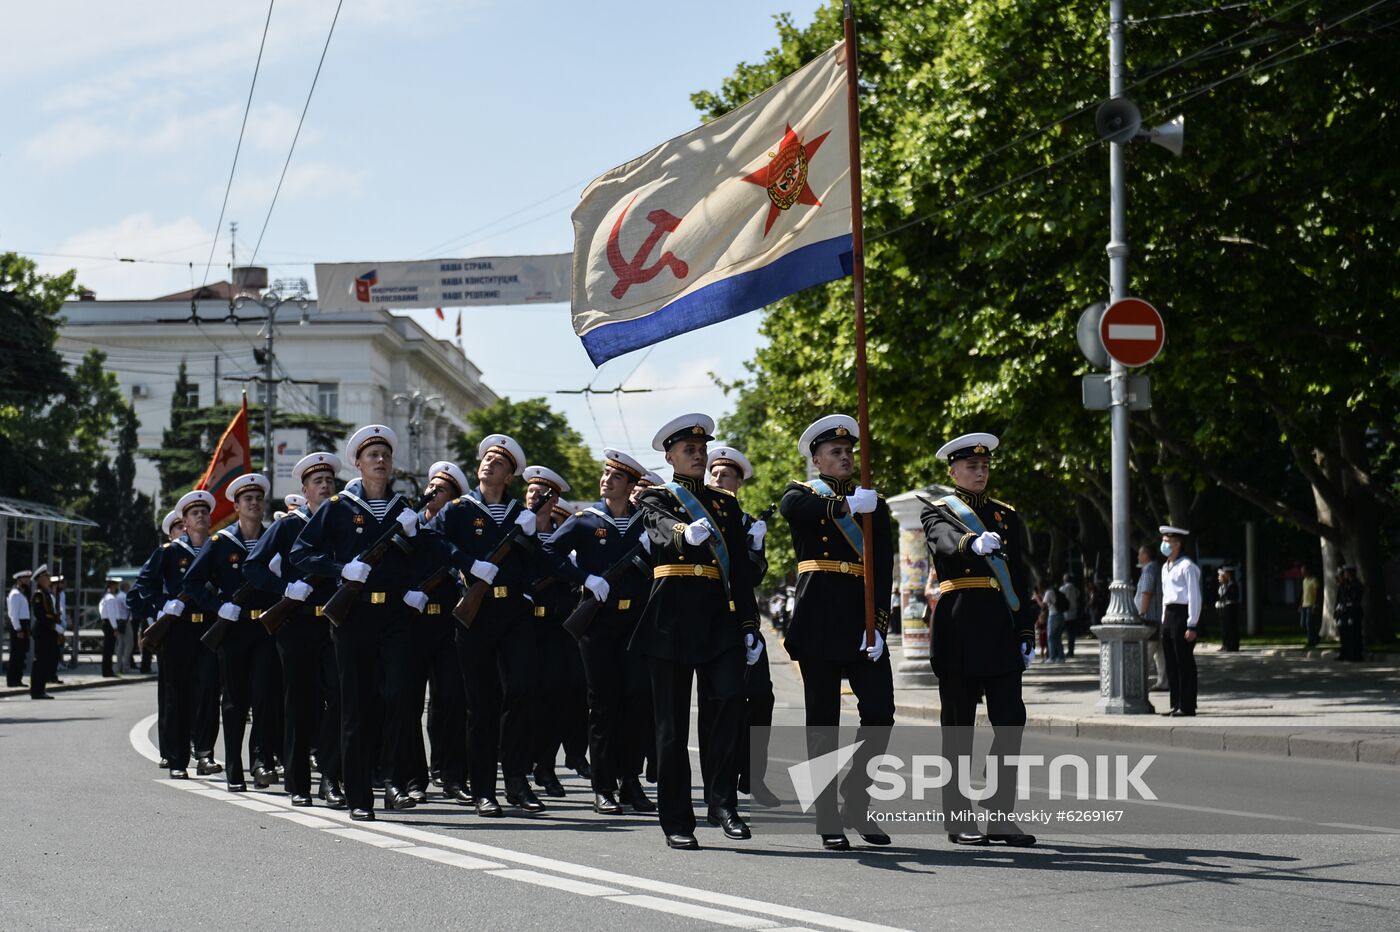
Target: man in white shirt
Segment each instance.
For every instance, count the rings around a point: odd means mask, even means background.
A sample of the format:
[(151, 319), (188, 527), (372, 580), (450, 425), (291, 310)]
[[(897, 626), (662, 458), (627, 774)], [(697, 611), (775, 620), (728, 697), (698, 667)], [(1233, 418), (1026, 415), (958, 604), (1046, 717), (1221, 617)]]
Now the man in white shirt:
[(1075, 653), (1075, 637), (1081, 623), (1081, 594), (1070, 573), (1064, 573), (1059, 591), (1063, 595), (1065, 602), (1063, 610), (1064, 624), (1067, 640), (1067, 649), (1064, 656), (1072, 658)]
[(1197, 699), (1197, 673), (1194, 658), (1194, 648), (1201, 609), (1201, 586), (1200, 571), (1196, 564), (1182, 553), (1182, 545), (1189, 530), (1163, 524), (1159, 529), (1162, 535), (1161, 551), (1167, 559), (1161, 570), (1161, 587), (1163, 611), (1162, 641), (1164, 649), (1171, 708), (1167, 715), (1174, 717), (1192, 717), (1196, 715)]
[(7, 626), (10, 648), (7, 669), (7, 686), (14, 688), (23, 686), (22, 679), (29, 649), (31, 570), (25, 569), (13, 574), (13, 585), (7, 596)]
[(120, 612), (121, 595), (118, 590), (121, 581), (109, 577), (106, 581), (106, 590), (100, 600), (98, 608), (103, 637), (102, 658), (102, 677), (109, 678), (117, 676), (113, 661), (117, 646), (119, 633), (123, 623)]

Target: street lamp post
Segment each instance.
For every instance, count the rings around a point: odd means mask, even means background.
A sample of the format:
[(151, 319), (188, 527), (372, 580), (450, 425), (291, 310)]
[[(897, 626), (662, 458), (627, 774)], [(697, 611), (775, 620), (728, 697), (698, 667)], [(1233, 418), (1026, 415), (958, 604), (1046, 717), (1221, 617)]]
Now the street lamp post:
[(415, 479), (421, 478), (422, 469), (421, 462), (421, 446), (420, 437), (423, 425), (424, 412), (439, 413), (446, 408), (445, 399), (438, 395), (425, 396), (421, 391), (416, 390), (410, 394), (400, 393), (393, 395), (393, 401), (396, 407), (406, 403), (409, 409), (408, 422), (410, 455), (409, 456), (410, 469)]
[[(310, 305), (305, 281), (286, 282), (279, 279), (272, 288), (260, 296), (239, 295), (233, 304), (237, 310), (254, 303), (264, 310), (266, 317), (264, 329), (265, 339), (262, 383), (265, 387), (263, 427), (264, 445), (264, 474), (270, 484), (275, 482), (275, 452), (272, 440), (272, 422), (277, 400), (277, 384), (279, 380), (274, 379), (276, 318), (277, 311), (285, 304), (294, 304), (302, 311), (303, 319)], [(296, 289), (291, 295), (282, 293), (290, 288)]]

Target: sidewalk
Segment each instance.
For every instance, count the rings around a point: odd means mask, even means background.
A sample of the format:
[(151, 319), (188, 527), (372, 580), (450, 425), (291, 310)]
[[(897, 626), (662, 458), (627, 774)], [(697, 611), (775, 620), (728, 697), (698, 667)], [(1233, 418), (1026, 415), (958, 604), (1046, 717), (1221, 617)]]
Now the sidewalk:
[[(1159, 715), (1106, 715), (1095, 710), (1099, 692), (1097, 640), (1079, 639), (1075, 657), (1061, 665), (1035, 662), (1025, 675), (1023, 692), (1028, 714), (1027, 727), (1090, 739), (1179, 746), (1200, 749), (1400, 766), (1400, 658), (1345, 665), (1318, 652), (1261, 647), (1225, 654), (1212, 644), (1197, 650), (1200, 704), (1195, 718), (1167, 718)], [(901, 687), (896, 683), (896, 714), (914, 719), (938, 719), (937, 687)], [(1167, 692), (1152, 692), (1149, 698), (1159, 714), (1169, 710)]]
[[(152, 681), (156, 679), (155, 673), (143, 674), (136, 672), (124, 674), (116, 678), (106, 678), (101, 675), (101, 663), (100, 658), (87, 659), (84, 655), (80, 655), (78, 667), (71, 669), (66, 666), (66, 660), (59, 667), (58, 676), (62, 683), (48, 685), (48, 692), (53, 693), (72, 690)], [(0, 685), (0, 699), (22, 696), (27, 697), (29, 693), (28, 684), (30, 678), (26, 675), (24, 679), (25, 687), (19, 689)]]

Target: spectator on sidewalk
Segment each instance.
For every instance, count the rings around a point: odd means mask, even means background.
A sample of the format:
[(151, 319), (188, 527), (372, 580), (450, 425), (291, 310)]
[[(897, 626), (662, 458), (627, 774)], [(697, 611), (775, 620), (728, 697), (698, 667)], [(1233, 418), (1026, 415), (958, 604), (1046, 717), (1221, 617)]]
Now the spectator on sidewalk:
[(1063, 625), (1067, 640), (1067, 650), (1064, 656), (1072, 658), (1075, 652), (1075, 639), (1080, 621), (1082, 605), (1081, 594), (1070, 573), (1066, 573), (1063, 577), (1063, 581), (1058, 591), (1063, 595), (1064, 601), (1061, 605), (1063, 616)]
[(1042, 597), (1046, 609), (1047, 625), (1047, 662), (1064, 662), (1065, 658), (1064, 644), (1063, 640), (1066, 626), (1064, 607), (1067, 602), (1061, 590), (1054, 588), (1053, 581), (1047, 587)]
[(102, 677), (109, 678), (117, 676), (113, 660), (117, 650), (118, 638), (123, 623), (121, 618), (120, 609), (121, 596), (119, 592), (120, 581), (109, 577), (106, 581), (106, 590), (99, 601), (98, 612), (103, 636), (102, 649)]
[(1354, 567), (1345, 564), (1339, 571), (1335, 614), (1339, 638), (1341, 643), (1340, 660), (1344, 662), (1360, 662), (1364, 659), (1363, 606), (1364, 587), (1358, 579)]
[(1320, 584), (1310, 565), (1304, 565), (1299, 612), (1300, 625), (1307, 639), (1306, 646), (1310, 648), (1316, 646), (1319, 640), (1321, 624), (1320, 599)]
[(1240, 595), (1238, 585), (1235, 580), (1233, 567), (1221, 566), (1217, 572), (1217, 600), (1215, 604), (1221, 628), (1222, 650), (1228, 652), (1238, 652), (1240, 647), (1239, 614)]
[(29, 635), (31, 626), (30, 593), (32, 574), (26, 569), (13, 574), (13, 587), (8, 593), (6, 605), (6, 624), (9, 640), (9, 658), (6, 670), (8, 687), (15, 688), (23, 686), (22, 679), (29, 651)]
[(1048, 616), (1049, 610), (1042, 591), (1036, 590), (1032, 595), (1038, 607), (1038, 612), (1036, 624), (1036, 634), (1039, 658), (1042, 663), (1048, 662)]
[(1190, 531), (1174, 526), (1164, 525), (1159, 528), (1162, 535), (1161, 551), (1166, 558), (1162, 571), (1163, 626), (1162, 632), (1166, 661), (1171, 709), (1166, 715), (1192, 717), (1197, 713), (1197, 674), (1194, 652), (1201, 607), (1201, 581), (1199, 568), (1182, 550), (1185, 537)]
[(1153, 692), (1168, 689), (1165, 654), (1161, 633), (1162, 611), (1161, 588), (1161, 568), (1149, 547), (1145, 545), (1139, 548), (1138, 557), (1139, 575), (1136, 588), (1136, 602), (1138, 612), (1145, 621), (1154, 625), (1156, 629), (1151, 640), (1156, 677), (1156, 682), (1150, 687)]

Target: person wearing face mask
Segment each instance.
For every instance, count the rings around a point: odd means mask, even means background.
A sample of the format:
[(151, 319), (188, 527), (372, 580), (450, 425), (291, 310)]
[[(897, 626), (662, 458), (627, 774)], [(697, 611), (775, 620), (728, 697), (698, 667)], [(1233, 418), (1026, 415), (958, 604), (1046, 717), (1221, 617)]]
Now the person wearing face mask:
[[(985, 698), (987, 715), (995, 732), (990, 752), (1001, 762), (1018, 753), (1020, 732), (1027, 719), (1022, 694), (1022, 674), (1033, 658), (1034, 626), (1038, 611), (1024, 569), (1026, 534), (1021, 518), (1011, 506), (987, 495), (992, 455), (1000, 441), (989, 433), (971, 433), (945, 443), (936, 454), (947, 462), (955, 493), (927, 504), (920, 515), (941, 592), (933, 618), (930, 660), (938, 681), (944, 756), (958, 768), (965, 755), (970, 755), (979, 696)], [(997, 774), (997, 794), (982, 802), (995, 829), (987, 832), (949, 818), (949, 840), (956, 844), (985, 845), (992, 840), (1014, 846), (1032, 846), (1036, 838), (1022, 832), (1007, 815), (1014, 810), (1015, 772), (1003, 763)], [(955, 776), (944, 790), (945, 810), (967, 811), (970, 807)]]
[(1197, 674), (1194, 652), (1202, 600), (1200, 571), (1197, 565), (1181, 551), (1189, 530), (1164, 524), (1158, 528), (1162, 536), (1159, 548), (1166, 561), (1161, 570), (1163, 613), (1162, 635), (1171, 708), (1165, 715), (1173, 717), (1193, 717), (1197, 710)]

